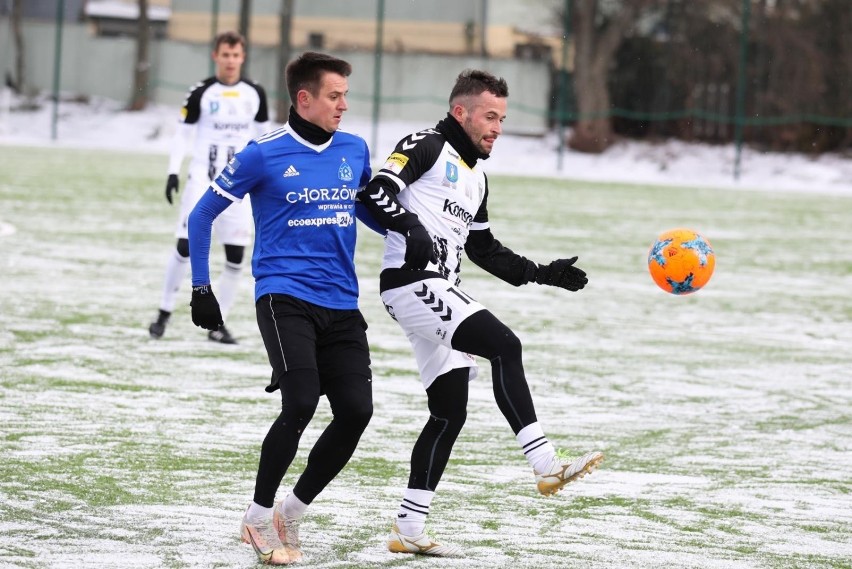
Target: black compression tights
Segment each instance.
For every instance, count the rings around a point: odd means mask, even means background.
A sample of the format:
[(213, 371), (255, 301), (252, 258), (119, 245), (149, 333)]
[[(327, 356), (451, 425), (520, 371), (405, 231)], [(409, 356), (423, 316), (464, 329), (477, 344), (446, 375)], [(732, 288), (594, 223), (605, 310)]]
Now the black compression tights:
[(524, 374), (521, 342), (513, 332), (490, 312), (482, 309), (464, 320), (453, 335), (452, 344), (453, 349), (487, 358), (491, 361), (493, 390), (498, 407), (507, 420), (516, 435), (524, 427), (537, 421), (532, 397)]
[(413, 448), (411, 458), (411, 468), (408, 488), (435, 491), (449, 459), (452, 448), (466, 419), (466, 409), (468, 398), (469, 368), (453, 369), (438, 377), (427, 390), (430, 417)]
[[(370, 384), (365, 378), (339, 377), (323, 384), (331, 407), (333, 418), (316, 442), (308, 457), (307, 466), (294, 487), (293, 492), (302, 502), (309, 504), (344, 467), (352, 455), (372, 415), (372, 398)], [(273, 507), (276, 492), (296, 453), (301, 436), (313, 416), (319, 401), (319, 381), (316, 370), (303, 369), (286, 372), (279, 382), (282, 393), (282, 412), (274, 422), (263, 442), (253, 501), (264, 507)]]

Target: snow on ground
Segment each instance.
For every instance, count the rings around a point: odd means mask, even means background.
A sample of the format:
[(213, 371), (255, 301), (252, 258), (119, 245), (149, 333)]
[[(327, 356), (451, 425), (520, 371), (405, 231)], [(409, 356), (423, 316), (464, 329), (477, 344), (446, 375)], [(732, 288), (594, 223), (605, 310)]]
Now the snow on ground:
[[(472, 384), (468, 422), (429, 518), (437, 537), (470, 545), (468, 560), (402, 560), (384, 550), (383, 540), (405, 481), (406, 456), (426, 408), (406, 341), (375, 296), (379, 240), (362, 239), (370, 254), (361, 258), (363, 302), (376, 363), (375, 415), (343, 482), (328, 487), (303, 525), (310, 567), (392, 567), (413, 563), (444, 567), (726, 568), (847, 566), (850, 555), (850, 357), (848, 245), (844, 243), (849, 199), (813, 200), (803, 192), (852, 196), (852, 159), (744, 152), (742, 181), (733, 181), (734, 148), (671, 142), (655, 145), (625, 141), (599, 157), (567, 152), (559, 172), (554, 138), (505, 137), (498, 141), (488, 172), (597, 180), (792, 192), (781, 199), (765, 193), (691, 192), (687, 199), (701, 200), (725, 250), (711, 287), (692, 298), (673, 298), (655, 289), (644, 271), (625, 270), (648, 249), (636, 244), (653, 224), (640, 214), (660, 201), (659, 192), (633, 203), (632, 189), (572, 188), (578, 203), (557, 202), (553, 183), (510, 207), (514, 220), (540, 218), (546, 235), (583, 231), (581, 257), (594, 279), (580, 297), (536, 287), (516, 289), (471, 274), (468, 282), (481, 301), (512, 320), (524, 343), (539, 415), (555, 440), (608, 452), (602, 471), (553, 500), (531, 496), (531, 477), (493, 401), (488, 376)], [(51, 107), (0, 114), (0, 145), (7, 145), (2, 188), (18, 185), (30, 193), (5, 195), (0, 227), (5, 256), (0, 272), (0, 422), (4, 435), (0, 464), (19, 466), (0, 482), (0, 567), (256, 567), (251, 550), (238, 544), (235, 530), (250, 491), (259, 442), (276, 398), (258, 395), (269, 374), (248, 298), (233, 312), (241, 343), (224, 352), (190, 324), (185, 304), (163, 341), (149, 341), (145, 327), (154, 310), (173, 219), (158, 186), (141, 191), (164, 161), (178, 110), (157, 106), (140, 113), (125, 113), (116, 102), (95, 100), (88, 104), (63, 103), (59, 108), (58, 140), (51, 141)], [(25, 145), (153, 152), (98, 163), (97, 175), (127, 190), (119, 194), (85, 181), (97, 154), (65, 158), (11, 148)], [(380, 161), (406, 133), (434, 124), (437, 117), (416, 124), (382, 123), (374, 155)], [(519, 251), (546, 257), (534, 230), (520, 224), (511, 228)], [(329, 416), (323, 408), (302, 441), (300, 461)], [(57, 183), (39, 193), (33, 170), (62, 171)], [(370, 122), (350, 116), (343, 126), (371, 141)], [(562, 228), (561, 213), (578, 214), (580, 229)], [(599, 225), (620, 229), (594, 244)], [(64, 198), (84, 192), (97, 205)], [(696, 327), (699, 338), (682, 337)]]

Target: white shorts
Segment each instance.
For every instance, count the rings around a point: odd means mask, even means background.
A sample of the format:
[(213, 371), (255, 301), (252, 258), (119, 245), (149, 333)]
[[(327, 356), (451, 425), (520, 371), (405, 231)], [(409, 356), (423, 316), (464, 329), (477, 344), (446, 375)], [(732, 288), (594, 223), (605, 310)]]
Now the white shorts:
[[(251, 242), (253, 222), (249, 197), (247, 196), (240, 202), (236, 202), (227, 207), (213, 222), (213, 233), (217, 241), (223, 245), (236, 245), (245, 247)], [(192, 210), (203, 195), (208, 190), (210, 183), (204, 171), (201, 176), (193, 176), (191, 171), (190, 176), (181, 192), (181, 209), (175, 234), (178, 239), (188, 239), (188, 218)]]
[(389, 313), (401, 326), (412, 346), (424, 388), (428, 388), (437, 377), (453, 369), (470, 368), (469, 379), (474, 379), (479, 372), (474, 356), (452, 349), (451, 344), (452, 338), (458, 326), (469, 316), (486, 308), (443, 278), (431, 278), (385, 291), (380, 295)]

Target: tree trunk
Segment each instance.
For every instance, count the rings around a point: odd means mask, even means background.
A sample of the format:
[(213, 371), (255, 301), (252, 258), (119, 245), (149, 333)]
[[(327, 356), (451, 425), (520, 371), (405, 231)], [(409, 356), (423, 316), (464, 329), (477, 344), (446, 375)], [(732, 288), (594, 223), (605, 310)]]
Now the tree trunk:
[(277, 69), (278, 69), (277, 83), (276, 118), (277, 122), (282, 123), (287, 122), (289, 110), (290, 102), (289, 94), (287, 88), (285, 71), (291, 55), (291, 40), (292, 16), (294, 9), (295, 0), (281, 0), (281, 9), (279, 27), (279, 36), (278, 59)]
[(249, 76), (250, 58), (250, 53), (248, 49), (250, 42), (249, 34), (252, 9), (252, 5), (251, 0), (240, 0), (239, 13), (238, 32), (242, 35), (245, 40), (246, 48), (246, 53), (242, 69), (242, 75)]
[(578, 111), (578, 120), (569, 142), (569, 147), (582, 152), (601, 153), (614, 142), (611, 116), (611, 100), (607, 83), (608, 73), (617, 49), (636, 21), (636, 16), (642, 7), (647, 6), (650, 0), (631, 0), (623, 4), (617, 13), (606, 19), (602, 25), (598, 25), (598, 0), (575, 0), (573, 16), (575, 44), (574, 82)]
[(146, 108), (148, 97), (148, 89), (150, 65), (149, 56), (150, 33), (149, 29), (148, 10), (148, 0), (138, 0), (139, 12), (137, 32), (137, 54), (134, 72), (134, 85), (131, 97), (131, 102), (128, 109), (132, 111), (138, 111)]
[(22, 28), (22, 14), (23, 0), (13, 0), (11, 18), (11, 24), (13, 31), (15, 50), (15, 75), (10, 86), (19, 94), (23, 92), (26, 86), (25, 65), (25, 61), (24, 57), (25, 51)]

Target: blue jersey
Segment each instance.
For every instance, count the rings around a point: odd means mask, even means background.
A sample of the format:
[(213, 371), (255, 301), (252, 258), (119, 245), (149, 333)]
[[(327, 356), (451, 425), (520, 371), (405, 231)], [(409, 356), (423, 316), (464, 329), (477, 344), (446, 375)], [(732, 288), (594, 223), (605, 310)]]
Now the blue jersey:
[[(367, 183), (371, 176), (368, 148), (364, 140), (353, 134), (337, 131), (327, 143), (314, 145), (300, 137), (287, 125), (281, 128), (252, 141), (230, 161), (215, 180), (196, 208), (218, 215), (229, 203), (240, 201), (250, 193), (255, 227), (255, 238), (252, 266), (255, 282), (255, 299), (270, 293), (287, 294), (317, 305), (334, 309), (357, 309), (358, 286), (353, 259), (356, 241), (355, 206), (356, 195)], [(209, 283), (208, 257), (210, 233), (199, 229), (199, 219), (191, 218), (189, 230), (194, 285)], [(196, 252), (203, 256), (203, 262), (196, 262)]]

